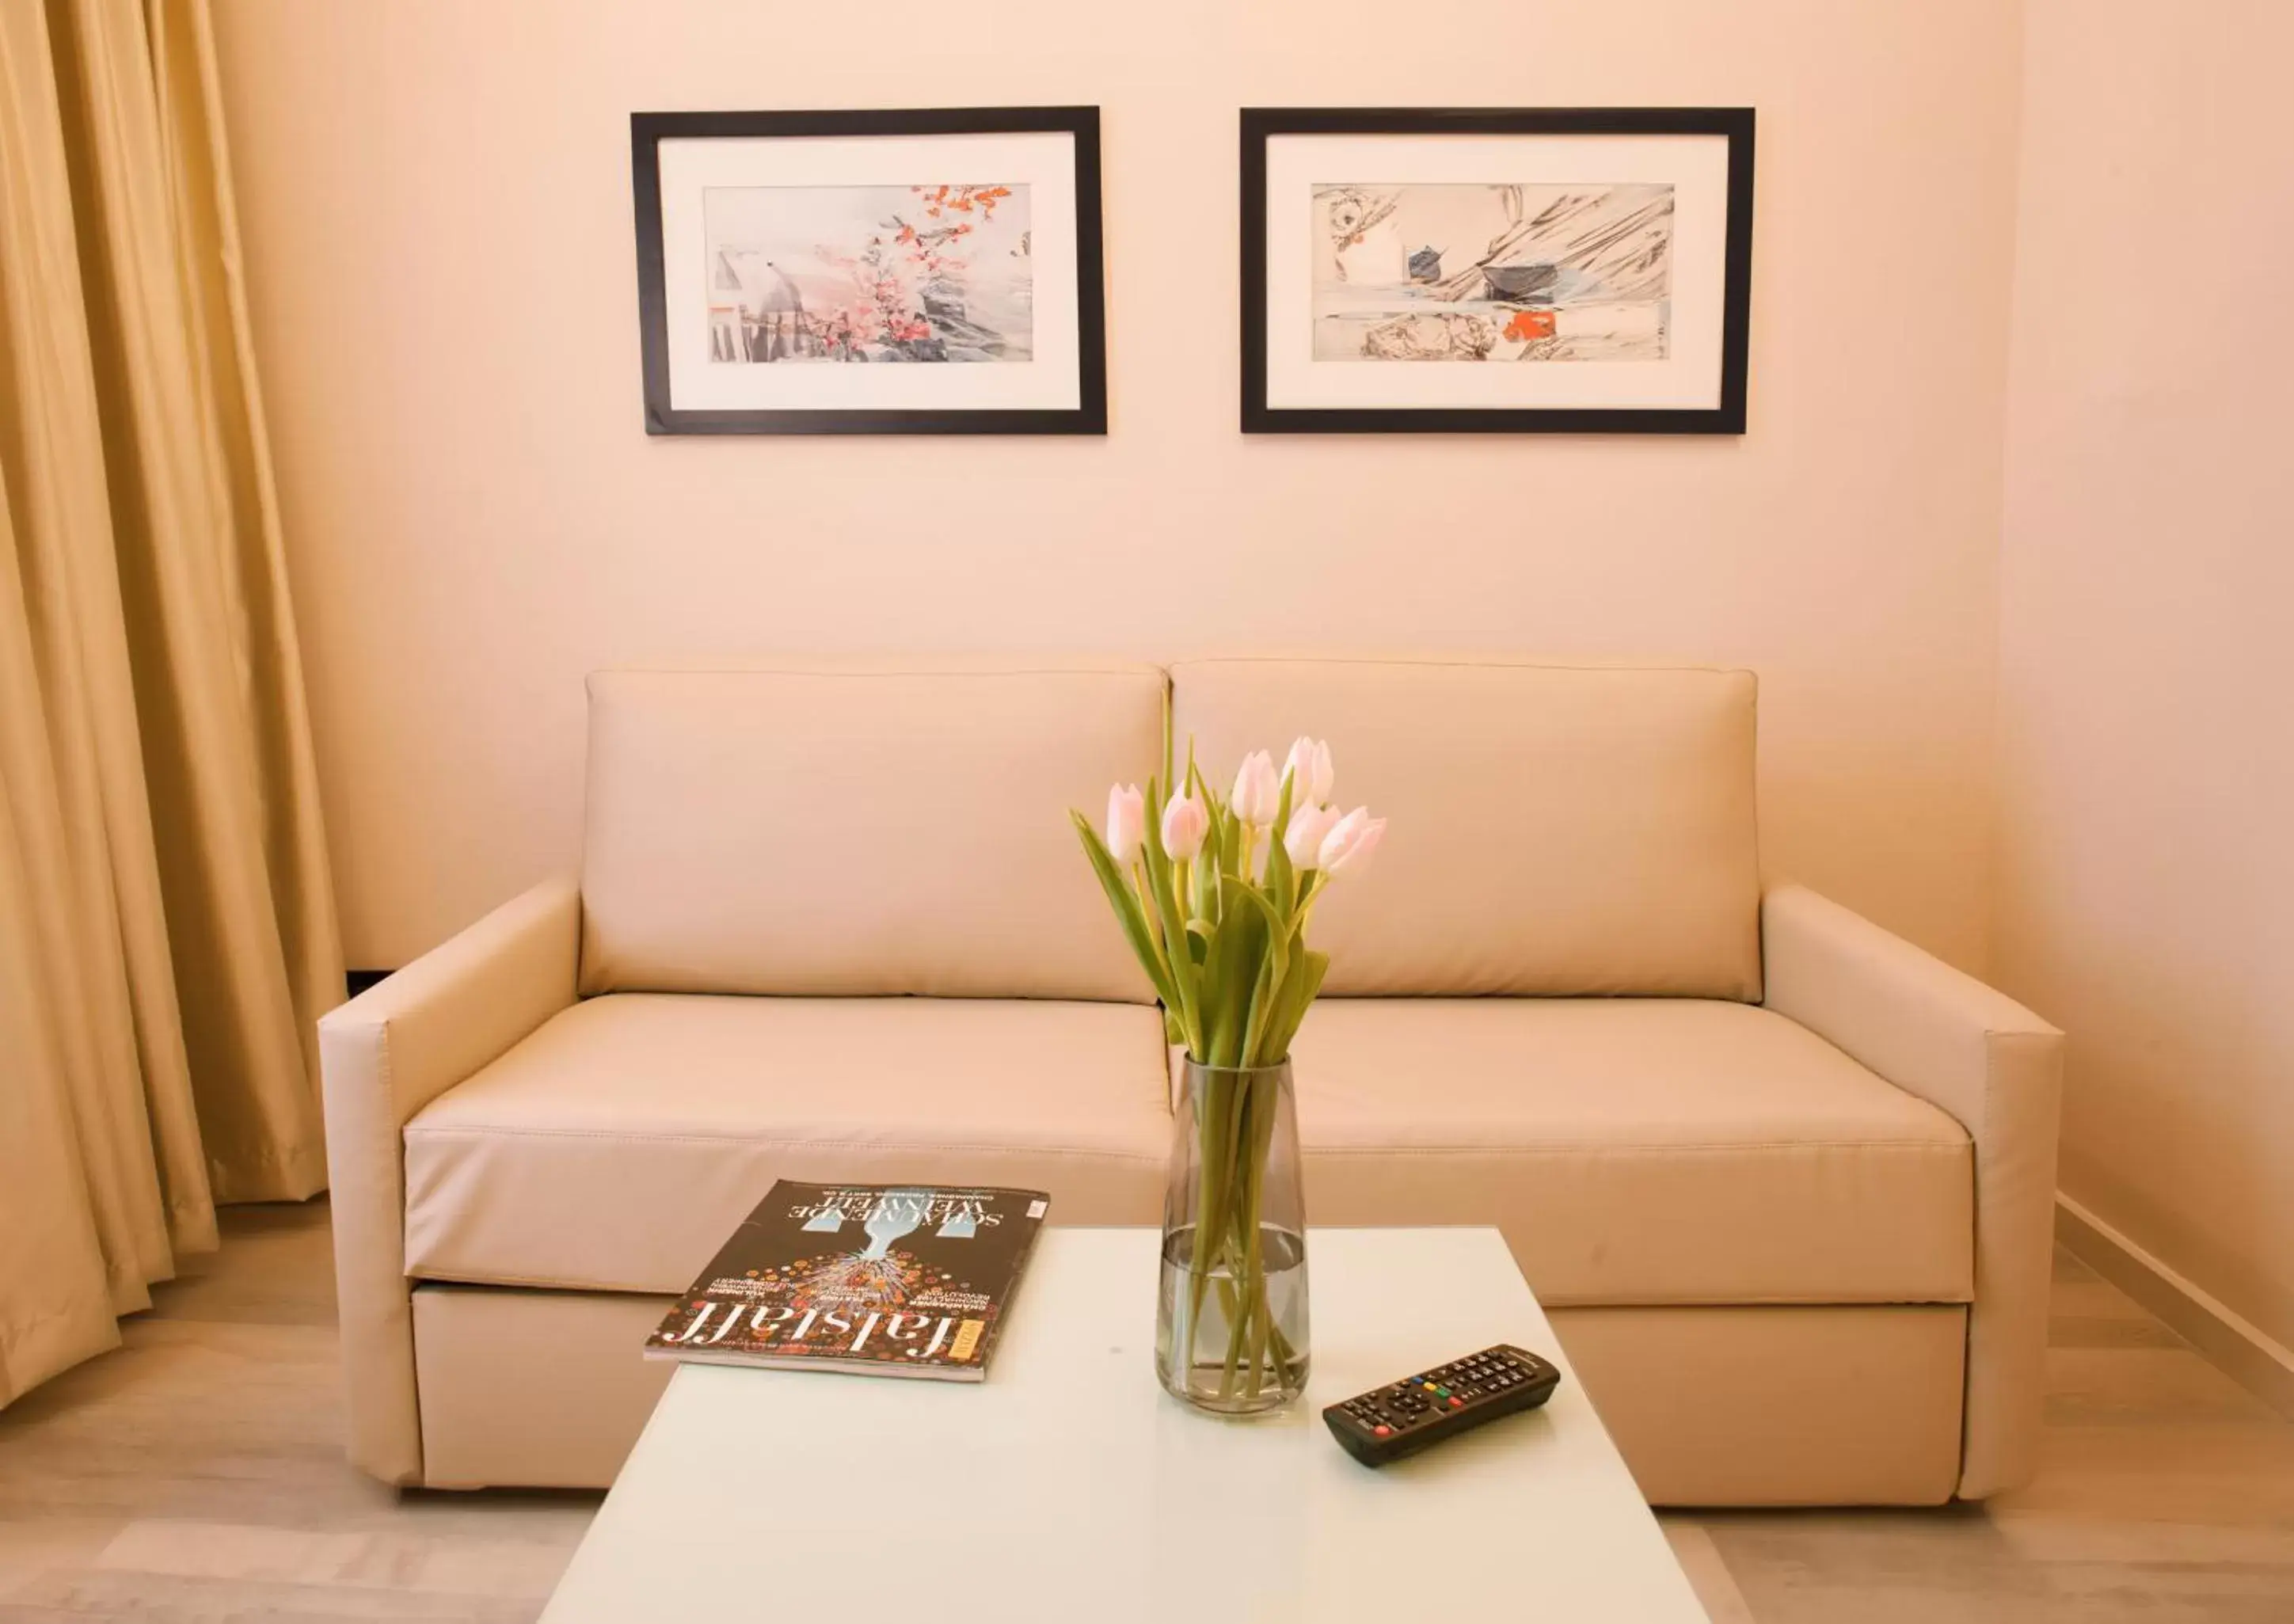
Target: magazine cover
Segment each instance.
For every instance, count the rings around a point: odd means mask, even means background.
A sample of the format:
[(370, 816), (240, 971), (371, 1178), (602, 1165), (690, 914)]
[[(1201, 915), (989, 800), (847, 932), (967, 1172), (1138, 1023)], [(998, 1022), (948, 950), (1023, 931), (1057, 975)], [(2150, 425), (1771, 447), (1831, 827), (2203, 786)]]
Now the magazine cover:
[(995, 1188), (810, 1184), (781, 1180), (741, 1225), (647, 1342), (647, 1357), (976, 1381), (983, 1378), (998, 1330), (1048, 1207), (1045, 1193)]

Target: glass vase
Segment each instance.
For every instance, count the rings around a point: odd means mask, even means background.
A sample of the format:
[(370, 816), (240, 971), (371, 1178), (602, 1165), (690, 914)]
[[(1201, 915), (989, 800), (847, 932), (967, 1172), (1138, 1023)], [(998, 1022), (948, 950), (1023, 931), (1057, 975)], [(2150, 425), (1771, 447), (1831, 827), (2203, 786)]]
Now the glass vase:
[(1176, 1110), (1163, 1223), (1157, 1344), (1158, 1376), (1167, 1391), (1193, 1407), (1220, 1415), (1246, 1416), (1279, 1409), (1304, 1392), (1310, 1363), (1306, 1230), (1291, 1070), (1288, 1062), (1252, 1068), (1208, 1068), (1189, 1060)]

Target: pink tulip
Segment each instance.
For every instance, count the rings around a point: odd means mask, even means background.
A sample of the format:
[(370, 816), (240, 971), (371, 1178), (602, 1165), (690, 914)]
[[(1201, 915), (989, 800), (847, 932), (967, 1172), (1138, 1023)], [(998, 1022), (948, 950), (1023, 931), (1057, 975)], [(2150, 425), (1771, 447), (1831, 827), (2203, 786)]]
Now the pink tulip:
[(1285, 830), (1284, 847), (1295, 869), (1302, 872), (1314, 869), (1321, 865), (1320, 851), (1324, 840), (1339, 821), (1340, 816), (1335, 808), (1311, 805), (1293, 811)]
[(1231, 810), (1244, 823), (1255, 828), (1265, 828), (1273, 821), (1281, 791), (1281, 782), (1269, 752), (1260, 750), (1245, 757), (1238, 772), (1230, 801)]
[(1108, 798), (1105, 842), (1118, 866), (1127, 867), (1135, 861), (1144, 840), (1144, 799), (1137, 784), (1110, 786)]
[(1160, 830), (1164, 849), (1173, 861), (1190, 861), (1202, 849), (1209, 827), (1209, 816), (1201, 802), (1189, 794), (1169, 801), (1164, 809)]
[(1334, 784), (1334, 762), (1330, 743), (1302, 735), (1291, 746), (1283, 768), (1291, 780), (1293, 808), (1322, 806), (1328, 801)]
[(1322, 869), (1332, 878), (1349, 872), (1358, 873), (1366, 868), (1383, 836), (1387, 820), (1371, 817), (1367, 808), (1358, 808), (1344, 816), (1324, 836), (1318, 854)]

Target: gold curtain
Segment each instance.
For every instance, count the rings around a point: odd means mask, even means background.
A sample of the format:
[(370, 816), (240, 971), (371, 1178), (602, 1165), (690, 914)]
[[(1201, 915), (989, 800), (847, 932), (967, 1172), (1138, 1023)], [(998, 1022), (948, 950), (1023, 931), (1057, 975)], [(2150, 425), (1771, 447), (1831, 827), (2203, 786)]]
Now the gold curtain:
[(278, 516), (252, 356), (206, 0), (0, 0), (0, 1402), (118, 1340), (115, 1316), (142, 1306), (177, 1255), (216, 1244), (215, 1202), (305, 1198), (325, 1186), (313, 1022), (342, 996), (342, 970)]

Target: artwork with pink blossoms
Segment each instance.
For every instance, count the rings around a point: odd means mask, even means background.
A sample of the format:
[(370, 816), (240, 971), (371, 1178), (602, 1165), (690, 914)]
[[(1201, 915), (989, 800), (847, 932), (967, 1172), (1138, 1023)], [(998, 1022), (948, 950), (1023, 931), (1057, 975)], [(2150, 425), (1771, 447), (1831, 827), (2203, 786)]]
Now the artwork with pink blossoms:
[(1029, 189), (1024, 183), (710, 187), (704, 194), (710, 361), (724, 364), (1030, 361), (1035, 351)]

